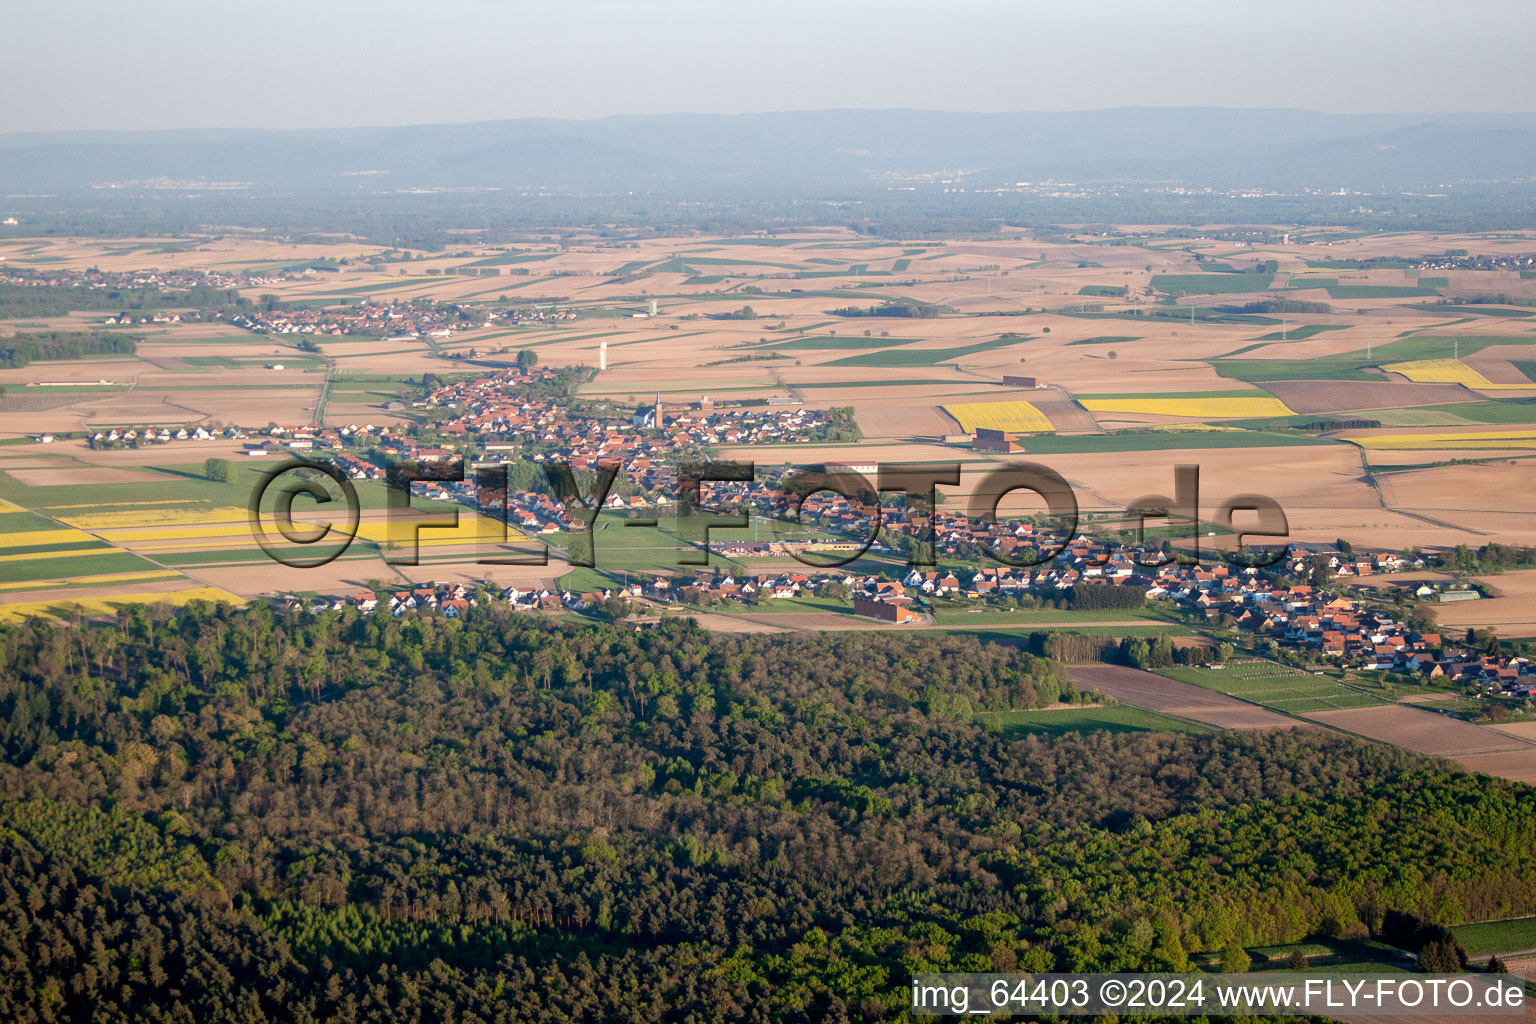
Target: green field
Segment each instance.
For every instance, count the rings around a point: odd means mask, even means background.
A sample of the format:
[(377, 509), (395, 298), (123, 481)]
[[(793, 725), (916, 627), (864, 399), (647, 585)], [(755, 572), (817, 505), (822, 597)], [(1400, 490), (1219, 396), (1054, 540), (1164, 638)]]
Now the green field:
[(1333, 358), (1340, 359), (1358, 359), (1363, 364), (1445, 358), (1465, 358), (1493, 345), (1536, 346), (1536, 336), (1481, 335), (1477, 336), (1454, 336), (1419, 334), (1374, 347), (1368, 352), (1362, 348)]
[(1434, 312), (1447, 312), (1499, 318), (1523, 318), (1536, 315), (1536, 311), (1484, 304), (1460, 305), (1417, 304), (1413, 308)]
[(1213, 275), (1203, 274), (1178, 274), (1154, 275), (1151, 279), (1151, 286), (1157, 290), (1177, 294), (1216, 294), (1266, 291), (1273, 280), (1274, 274), (1218, 274)]
[(97, 551), (107, 551), (116, 550), (111, 545), (91, 539), (31, 545), (11, 545), (0, 549), (0, 553), (7, 559), (25, 555), (41, 555), (55, 552), (96, 550)]
[(1481, 955), (1530, 949), (1536, 949), (1536, 916), (1519, 919), (1457, 926), (1452, 929), (1457, 938), (1470, 954)]
[(1273, 332), (1256, 339), (1259, 342), (1296, 341), (1303, 340), (1328, 331), (1348, 329), (1349, 325), (1335, 325), (1309, 324), (1279, 332)]
[(1294, 714), (1378, 705), (1386, 702), (1351, 689), (1326, 676), (1318, 676), (1274, 662), (1254, 659), (1236, 661), (1222, 668), (1171, 668), (1159, 670), (1162, 675), (1260, 704), (1278, 711)]
[(932, 366), (955, 362), (967, 356), (1027, 342), (1031, 338), (1021, 335), (1011, 335), (966, 346), (943, 349), (884, 351), (862, 354), (831, 361), (822, 365), (833, 366), (860, 366), (901, 367)]
[(0, 561), (0, 583), (18, 583), (34, 581), (46, 581), (76, 577), (150, 571), (156, 570), (156, 566), (134, 554), (102, 545), (100, 554), (7, 561)]
[(1452, 411), (1453, 407), (1442, 406), (1383, 410), (1371, 410), (1360, 415), (1367, 418), (1377, 420), (1384, 426), (1404, 427), (1468, 425), (1477, 421), (1465, 418)]
[(1128, 343), (1141, 340), (1140, 336), (1097, 336), (1067, 343), (1068, 347), (1072, 346), (1095, 345), (1121, 343)]
[(1212, 359), (1210, 365), (1223, 378), (1259, 383), (1271, 381), (1302, 380), (1382, 381), (1386, 379), (1380, 372), (1369, 373), (1362, 369), (1360, 361), (1333, 359), (1297, 360), (1231, 359)]
[(1404, 298), (1439, 295), (1434, 288), (1411, 286), (1368, 285), (1335, 285), (1326, 288), (1330, 297), (1337, 300), (1356, 299)]
[(58, 523), (30, 512), (0, 512), (0, 535), (57, 530), (62, 528)]
[[(216, 508), (246, 508), (253, 489), (276, 462), (269, 462), (264, 466), (237, 464), (237, 477), (233, 483), (215, 483), (204, 478), (202, 464), (142, 467), (144, 472), (156, 478), (140, 482), (101, 484), (55, 485), (44, 487), (26, 487), (0, 472), (0, 498), (48, 513), (67, 517), (97, 513), (130, 511), (136, 506), (163, 508), (166, 501), (180, 501), (178, 509), (184, 511), (205, 511)], [(355, 485), (363, 510), (383, 509), (385, 484), (380, 481), (356, 481)], [(50, 524), (32, 529), (58, 529), (57, 524)], [(6, 517), (17, 513), (8, 513), (0, 517), (0, 526), (4, 525)]]
[(1412, 418), (1418, 415), (1443, 418), (1444, 423), (1451, 425), (1471, 423), (1492, 424), (1519, 424), (1536, 422), (1536, 398), (1511, 398), (1402, 409), (1368, 411), (1360, 415), (1382, 420), (1383, 424), (1395, 426), (1438, 425), (1427, 420), (1420, 422)]
[(1002, 712), (978, 715), (977, 720), (984, 723), (996, 723), (1008, 735), (1058, 736), (1074, 732), (1097, 731), (1116, 733), (1152, 731), (1209, 734), (1219, 731), (1212, 727), (1179, 719), (1134, 707), (1112, 706), (1111, 707), (1079, 708), (1066, 707), (1058, 709)]
[(1228, 356), (1210, 360), (1210, 365), (1224, 378), (1254, 382), (1297, 380), (1382, 381), (1386, 379), (1375, 367), (1385, 363), (1415, 360), (1466, 357), (1494, 345), (1536, 345), (1536, 336), (1466, 336), (1413, 335), (1381, 345), (1320, 359), (1300, 360), (1239, 359)]

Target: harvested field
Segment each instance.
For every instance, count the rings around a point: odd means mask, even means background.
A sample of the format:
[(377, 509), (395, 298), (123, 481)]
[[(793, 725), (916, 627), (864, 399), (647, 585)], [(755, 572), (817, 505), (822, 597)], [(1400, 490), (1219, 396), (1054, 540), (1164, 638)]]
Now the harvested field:
[(1536, 744), (1525, 749), (1457, 756), (1455, 760), (1466, 770), (1508, 779), (1536, 786)]
[(1371, 409), (1389, 409), (1479, 401), (1483, 397), (1459, 384), (1430, 384), (1314, 381), (1277, 381), (1268, 383), (1264, 387), (1297, 413), (1308, 414), (1329, 412), (1353, 413)]
[(1497, 596), (1476, 601), (1437, 605), (1438, 621), (1444, 626), (1462, 628), (1492, 625), (1500, 635), (1510, 637), (1536, 635), (1536, 570), (1518, 570), (1494, 576), (1474, 578)]
[(1487, 727), (1499, 732), (1536, 743), (1536, 720), (1516, 723), (1497, 725), (1490, 725)]
[(44, 486), (91, 484), (129, 483), (152, 481), (159, 478), (153, 474), (129, 469), (102, 467), (77, 466), (65, 468), (7, 469), (6, 473), (19, 483), (29, 486)]
[(1070, 679), (1081, 689), (1098, 690), (1124, 703), (1228, 729), (1243, 730), (1306, 727), (1306, 723), (1204, 688), (1124, 666), (1096, 665), (1073, 665), (1068, 668)]
[(855, 421), (866, 438), (900, 438), (949, 434), (957, 430), (955, 421), (944, 413), (942, 407), (908, 399), (900, 402), (883, 401), (855, 403)]
[(1520, 753), (1536, 763), (1536, 745), (1483, 727), (1400, 704), (1386, 705), (1309, 713), (1303, 717), (1349, 732), (1427, 754), (1457, 757), (1474, 754), (1511, 751)]
[[(1487, 511), (1520, 513), (1531, 511), (1532, 474), (1536, 469), (1529, 461), (1504, 460), (1493, 464), (1450, 466), (1382, 473), (1377, 478), (1384, 499), (1390, 507), (1429, 512), (1448, 512), (1468, 508), (1467, 495), (1477, 494), (1477, 508)], [(1536, 589), (1529, 596), (1536, 602)]]

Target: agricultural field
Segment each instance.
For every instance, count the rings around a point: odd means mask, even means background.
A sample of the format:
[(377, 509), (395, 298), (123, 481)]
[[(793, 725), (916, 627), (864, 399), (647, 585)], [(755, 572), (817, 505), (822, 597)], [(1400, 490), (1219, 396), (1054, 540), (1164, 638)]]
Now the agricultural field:
[(1422, 451), (1444, 449), (1498, 450), (1503, 449), (1536, 449), (1536, 426), (1527, 428), (1491, 431), (1483, 430), (1430, 433), (1379, 433), (1346, 435), (1347, 439), (1363, 448), (1375, 450), (1409, 450)]
[(985, 725), (999, 727), (1007, 734), (1057, 736), (1073, 732), (1136, 732), (1149, 731), (1195, 733), (1207, 733), (1217, 731), (1209, 726), (1129, 706), (1081, 707), (1064, 706), (1045, 710), (1004, 712), (978, 715), (977, 720)]
[[(985, 426), (1023, 435), (1024, 458), (1043, 460), (1071, 480), (1086, 511), (1169, 491), (1173, 464), (1199, 463), (1206, 496), (1263, 491), (1283, 503), (1296, 541), (1401, 547), (1536, 541), (1519, 475), (1483, 471), (1536, 447), (1536, 337), (1522, 327), (1524, 307), (1424, 301), (1486, 290), (1536, 300), (1536, 279), (1460, 270), (1450, 277), (1365, 267), (1370, 256), (1415, 256), (1448, 246), (1505, 256), (1510, 240), (1412, 234), (1336, 237), (1351, 258), (1307, 244), (1265, 246), (1279, 273), (1251, 273), (1259, 252), (1217, 239), (1104, 246), (1085, 236), (910, 243), (833, 228), (744, 237), (462, 244), (451, 251), (425, 252), (240, 238), (26, 240), (10, 248), (18, 266), (139, 272), (147, 268), (258, 271), (272, 278), (241, 293), (334, 312), (364, 301), (401, 304), (427, 297), (465, 310), (447, 338), (253, 333), (214, 321), (133, 325), (134, 353), (0, 368), (0, 496), (82, 536), (14, 543), (25, 520), (10, 520), (0, 586), (96, 589), (103, 579), (219, 585), (240, 596), (441, 575), (473, 579), (477, 536), (428, 538), (420, 567), (392, 568), (381, 560), (392, 540), (367, 516), (357, 547), (328, 570), (297, 578), (263, 562), (238, 517), (247, 489), (195, 480), (204, 457), (234, 457), (238, 443), (202, 442), (103, 452), (84, 446), (91, 431), (137, 426), (363, 424), (409, 429), (425, 417), (408, 403), (423, 376), (486, 373), (532, 348), (543, 364), (591, 367), (580, 396), (637, 406), (658, 393), (679, 409), (701, 401), (849, 406), (865, 440), (812, 451), (786, 444), (719, 455), (804, 463), (829, 458), (918, 461), (956, 457), (940, 437)], [(79, 310), (55, 317), (0, 318), (0, 337), (35, 329), (100, 330), (104, 313)], [(1293, 296), (1334, 303), (1330, 312), (1244, 312), (1244, 304)], [(963, 452), (964, 482), (946, 495), (962, 500), (993, 457)], [(574, 320), (513, 323), (506, 313), (533, 308), (566, 310)], [(1305, 418), (1376, 419), (1378, 429), (1328, 429)], [(1025, 396), (1000, 384), (1006, 374), (1030, 374), (1043, 385)], [(183, 519), (155, 519), (155, 509), (176, 508)], [(1498, 599), (1477, 603), (1507, 621)], [(567, 570), (555, 563), (540, 578), (553, 581)]]
[(1329, 727), (1428, 754), (1453, 758), (1467, 769), (1529, 782), (1536, 781), (1536, 743), (1404, 704), (1377, 704), (1373, 706), (1303, 713), (1305, 718)]
[(943, 410), (958, 422), (962, 431), (970, 433), (983, 428), (1016, 433), (1043, 433), (1053, 430), (1052, 422), (1035, 406), (1027, 401), (1012, 401), (945, 405)]
[(1160, 674), (1230, 695), (1292, 715), (1348, 708), (1377, 706), (1388, 702), (1355, 690), (1327, 677), (1315, 675), (1274, 662), (1254, 659), (1234, 662), (1221, 668), (1171, 668), (1159, 670)]
[(1262, 392), (1242, 397), (1229, 395), (1207, 396), (1196, 393), (1183, 397), (1150, 398), (1146, 397), (1082, 398), (1082, 405), (1092, 413), (1138, 414), (1152, 416), (1174, 417), (1195, 420), (1215, 420), (1292, 415), (1292, 410), (1279, 400)]
[(1536, 916), (1509, 920), (1457, 926), (1452, 929), (1458, 939), (1471, 955), (1485, 955), (1536, 949)]
[(1091, 664), (1070, 666), (1069, 675), (1081, 690), (1102, 692), (1122, 703), (1195, 721), (1225, 729), (1244, 730), (1308, 727), (1305, 723), (1206, 688), (1160, 675), (1123, 666)]
[(1492, 596), (1479, 601), (1448, 604), (1439, 609), (1438, 621), (1445, 627), (1461, 628), (1491, 626), (1502, 636), (1536, 636), (1536, 570), (1515, 570), (1496, 575), (1470, 577), (1489, 591)]
[(1496, 384), (1466, 363), (1455, 359), (1426, 359), (1382, 364), (1381, 369), (1398, 374), (1416, 383), (1442, 383), (1459, 384), (1475, 390), (1531, 390), (1531, 384)]

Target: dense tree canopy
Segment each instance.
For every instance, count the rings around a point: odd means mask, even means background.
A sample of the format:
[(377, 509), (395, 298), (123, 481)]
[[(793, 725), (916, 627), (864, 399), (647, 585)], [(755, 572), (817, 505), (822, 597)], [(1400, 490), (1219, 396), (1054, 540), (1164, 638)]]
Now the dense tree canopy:
[(1009, 644), (933, 634), (714, 635), (677, 621), (644, 627), (539, 620), (490, 605), (458, 619), (193, 607), (130, 610), (111, 626), (0, 626), (0, 935), (0, 1017), (9, 1020), (865, 1020), (897, 1015), (911, 970), (1178, 967), (1188, 952), (1375, 930), (1390, 910), (1433, 924), (1536, 911), (1536, 804), (1528, 787), (1463, 774), (1403, 751), (1295, 730), (1266, 735), (1079, 734), (1048, 741), (985, 728), (982, 712), (1034, 707), (1077, 696), (1055, 665)]

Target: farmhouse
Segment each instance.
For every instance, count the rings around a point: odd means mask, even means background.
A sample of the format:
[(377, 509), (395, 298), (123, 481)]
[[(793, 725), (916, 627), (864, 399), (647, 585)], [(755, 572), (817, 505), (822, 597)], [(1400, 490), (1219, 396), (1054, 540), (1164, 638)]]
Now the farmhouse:
[(1024, 450), (1023, 446), (1012, 440), (1002, 431), (987, 428), (978, 428), (972, 439), (972, 446), (974, 450), (1005, 453), (1019, 452)]
[(909, 605), (910, 599), (903, 596), (892, 596), (882, 595), (876, 598), (854, 597), (854, 615), (861, 616), (899, 624), (920, 619), (918, 614)]

